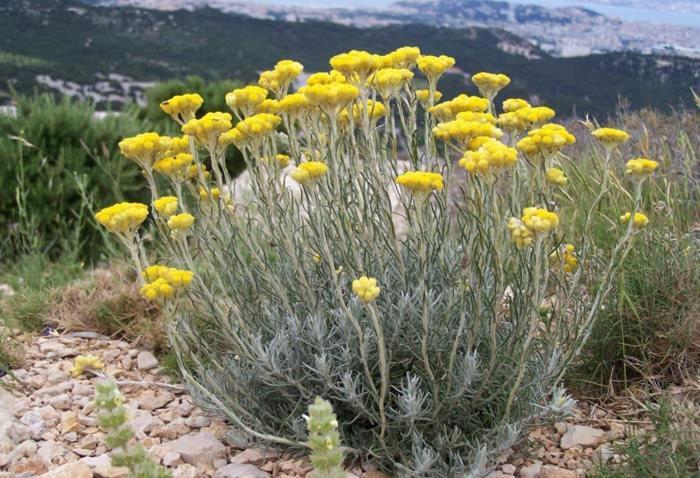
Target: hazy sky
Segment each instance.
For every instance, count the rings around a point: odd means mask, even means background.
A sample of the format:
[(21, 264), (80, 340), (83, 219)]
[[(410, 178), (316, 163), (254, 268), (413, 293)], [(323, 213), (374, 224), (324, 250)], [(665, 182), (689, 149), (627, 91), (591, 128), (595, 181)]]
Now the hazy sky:
[[(630, 21), (637, 21), (660, 22), (691, 26), (700, 28), (700, 15), (681, 12), (664, 11), (640, 8), (623, 7), (590, 3), (585, 0), (508, 0), (515, 3), (524, 3), (541, 5), (548, 7), (571, 6), (581, 6), (611, 16), (615, 16)], [(297, 5), (321, 7), (386, 7), (396, 0), (264, 0), (246, 0), (253, 3), (287, 5)]]

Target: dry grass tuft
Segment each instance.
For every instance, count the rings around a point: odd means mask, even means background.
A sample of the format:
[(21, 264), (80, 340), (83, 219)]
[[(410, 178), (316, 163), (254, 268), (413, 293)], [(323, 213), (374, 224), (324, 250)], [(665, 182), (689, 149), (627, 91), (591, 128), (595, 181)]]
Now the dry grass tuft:
[(86, 277), (50, 292), (49, 306), (42, 320), (60, 330), (81, 331), (94, 331), (112, 337), (118, 337), (147, 348), (160, 349), (164, 347), (166, 338), (163, 318), (157, 305), (140, 297), (134, 274), (116, 266), (112, 266), (108, 269), (101, 268), (93, 270)]

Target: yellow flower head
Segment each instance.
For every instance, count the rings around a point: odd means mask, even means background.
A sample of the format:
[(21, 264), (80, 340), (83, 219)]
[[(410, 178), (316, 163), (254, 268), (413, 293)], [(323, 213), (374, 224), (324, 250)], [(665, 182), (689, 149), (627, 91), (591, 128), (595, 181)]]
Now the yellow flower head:
[(278, 103), (277, 110), (279, 114), (285, 114), (293, 118), (299, 118), (310, 113), (313, 110), (314, 106), (307, 96), (299, 93), (292, 94), (289, 94), (280, 99)]
[(563, 187), (568, 183), (568, 179), (563, 171), (560, 169), (554, 167), (547, 169), (546, 174), (546, 181), (550, 184), (556, 186)]
[(351, 84), (359, 88), (364, 87), (370, 75), (382, 66), (382, 58), (378, 55), (369, 53), (365, 51), (352, 50), (346, 53), (342, 53), (331, 58), (330, 63), (333, 69), (343, 74), (347, 81)]
[(214, 151), (217, 146), (219, 136), (224, 132), (230, 130), (232, 126), (232, 117), (229, 113), (215, 112), (205, 114), (201, 119), (192, 119), (182, 126), (182, 132), (187, 135), (193, 137), (201, 144), (210, 151)]
[(512, 98), (504, 100), (502, 105), (503, 107), (503, 111), (507, 113), (511, 113), (516, 111), (527, 107), (531, 107), (530, 103), (523, 99), (517, 98)]
[(401, 47), (381, 57), (382, 61), (382, 68), (401, 68), (410, 69), (414, 67), (418, 58), (420, 57), (420, 49), (417, 47), (404, 46), (406, 47)]
[(398, 176), (395, 180), (396, 183), (412, 193), (412, 194), (420, 196), (426, 196), (433, 191), (441, 191), (444, 187), (443, 178), (441, 174), (432, 172), (418, 171), (409, 171)]
[(496, 74), (484, 72), (480, 72), (472, 76), (472, 81), (478, 88), (482, 95), (488, 98), (493, 98), (497, 93), (511, 82), (510, 78), (504, 74)]
[(459, 119), (438, 124), (433, 130), (433, 134), (438, 138), (444, 141), (456, 141), (463, 149), (467, 149), (470, 145), (471, 141), (478, 137), (485, 137), (497, 139), (503, 135), (503, 132), (488, 121), (470, 121)]
[(438, 56), (426, 55), (421, 55), (416, 61), (419, 69), (428, 79), (434, 86), (439, 78), (448, 70), (453, 67), (455, 63), (455, 59), (451, 57), (443, 55)]
[(150, 170), (155, 162), (170, 149), (172, 143), (171, 138), (163, 137), (154, 132), (147, 132), (132, 137), (126, 138), (119, 142), (119, 147), (122, 155), (126, 158), (134, 161), (140, 165), (144, 170)]
[(200, 180), (200, 173), (201, 175), (201, 179), (205, 180), (209, 178), (210, 174), (207, 170), (205, 164), (197, 165), (192, 163), (187, 169), (185, 175), (186, 179)]
[(440, 121), (445, 122), (450, 121), (455, 119), (459, 113), (466, 112), (484, 112), (488, 109), (489, 103), (488, 99), (480, 97), (461, 94), (451, 100), (443, 102), (429, 108), (428, 112)]
[[(352, 111), (353, 119), (356, 124), (360, 122), (365, 112), (366, 111), (369, 116), (370, 122), (373, 126), (382, 117), (385, 115), (385, 106), (380, 102), (371, 100), (367, 100), (366, 105), (364, 108), (357, 102), (352, 105)], [(346, 125), (349, 121), (349, 114), (347, 109), (345, 109), (339, 113), (339, 120), (342, 125)]]
[(321, 72), (315, 73), (309, 76), (306, 83), (307, 86), (324, 85), (334, 83), (348, 83), (344, 75), (338, 71), (334, 70), (329, 71), (331, 72)]
[(276, 163), (282, 168), (284, 168), (288, 166), (290, 161), (290, 156), (286, 154), (279, 153), (275, 155), (275, 157)]
[(327, 172), (328, 168), (323, 162), (315, 161), (308, 161), (300, 164), (297, 167), (291, 174), (292, 179), (303, 185), (311, 184), (321, 177)]
[(195, 221), (195, 217), (188, 213), (182, 213), (180, 214), (174, 215), (169, 218), (168, 223), (169, 228), (174, 231), (182, 231), (188, 229)]
[(552, 156), (560, 151), (567, 146), (575, 143), (575, 137), (571, 134), (562, 126), (555, 124), (546, 124), (540, 128), (530, 131), (526, 137), (520, 140), (517, 144), (518, 149), (531, 158), (547, 158)]
[(486, 174), (490, 172), (497, 172), (506, 167), (514, 165), (517, 160), (517, 151), (513, 148), (509, 147), (497, 140), (489, 138), (475, 151), (467, 151), (458, 163), (467, 170), (471, 174)]
[(511, 236), (512, 241), (520, 248), (526, 247), (530, 245), (534, 242), (534, 236), (530, 230), (524, 225), (520, 219), (513, 217), (511, 217), (508, 222), (507, 226)]
[(345, 107), (359, 96), (359, 89), (349, 84), (339, 83), (332, 83), (328, 84), (319, 84), (311, 86), (305, 86), (298, 91), (303, 94), (313, 103), (317, 105), (331, 118), (336, 118), (341, 109)]
[(231, 110), (241, 112), (242, 116), (247, 116), (253, 114), (258, 106), (267, 98), (268, 92), (266, 89), (259, 86), (250, 85), (245, 87), (233, 90), (225, 95), (225, 101)]
[(381, 290), (377, 283), (377, 279), (363, 276), (352, 282), (352, 289), (355, 294), (362, 302), (367, 303), (374, 301), (379, 295)]
[(174, 196), (165, 196), (155, 200), (153, 203), (153, 207), (159, 215), (165, 218), (169, 218), (177, 212), (178, 206), (178, 199)]
[(432, 106), (435, 102), (439, 102), (442, 97), (442, 93), (439, 91), (434, 91), (432, 105), (430, 99), (430, 90), (426, 89), (420, 89), (415, 91), (416, 97), (417, 99), (424, 108), (428, 108)]
[[(635, 213), (633, 221), (633, 229), (640, 229), (646, 226), (649, 221), (648, 217), (645, 214), (637, 212), (639, 213)], [(627, 212), (619, 218), (622, 224), (626, 224), (630, 221), (631, 213)]]
[(367, 81), (368, 85), (375, 89), (384, 100), (397, 95), (405, 85), (411, 81), (414, 75), (410, 70), (403, 68), (385, 68), (377, 71), (370, 76)]
[(258, 85), (276, 94), (278, 97), (283, 95), (287, 90), (292, 81), (298, 77), (303, 72), (303, 64), (292, 60), (280, 60), (272, 70), (262, 72), (259, 78)]
[(575, 271), (578, 267), (578, 260), (574, 245), (572, 244), (566, 244), (559, 249), (552, 252), (549, 256), (549, 264), (554, 267), (558, 266), (561, 267), (564, 272), (571, 273)]
[(523, 214), (521, 218), (522, 223), (535, 235), (546, 235), (558, 227), (559, 223), (559, 219), (558, 215), (543, 208), (529, 207), (523, 210)]
[[(541, 125), (548, 121), (555, 116), (555, 112), (551, 108), (545, 107), (532, 107), (528, 105), (516, 109), (512, 111), (507, 111), (499, 115), (498, 122), (499, 126), (509, 131), (520, 132), (532, 127), (536, 127)], [(516, 106), (512, 103), (508, 108), (510, 109)], [(505, 101), (504, 108), (507, 105)]]
[(187, 179), (186, 177), (189, 166), (193, 163), (193, 156), (188, 153), (181, 153), (174, 156), (166, 157), (159, 160), (154, 164), (153, 169), (160, 173), (165, 175), (176, 181), (183, 181)]
[(135, 203), (121, 202), (100, 210), (95, 216), (97, 221), (111, 232), (125, 234), (132, 234), (138, 227), (148, 217), (148, 206), (141, 203)]
[(218, 201), (221, 195), (220, 189), (216, 187), (213, 187), (208, 190), (204, 187), (200, 186), (199, 190), (199, 194), (200, 200), (204, 201), (207, 200)]
[(168, 298), (173, 296), (177, 290), (187, 287), (191, 282), (193, 278), (193, 274), (191, 271), (178, 269), (160, 265), (154, 265), (148, 267), (143, 271), (143, 275), (147, 282), (140, 290), (140, 294), (147, 299), (154, 300), (161, 298)]
[(658, 167), (658, 162), (644, 158), (637, 158), (628, 161), (626, 165), (626, 173), (636, 179), (641, 180), (645, 179), (653, 174), (653, 173)]
[(203, 104), (203, 99), (199, 94), (193, 93), (188, 94), (177, 95), (161, 103), (160, 108), (174, 119), (180, 123), (183, 124), (194, 118), (197, 111)]
[(100, 358), (94, 355), (78, 355), (74, 360), (73, 366), (70, 372), (72, 377), (78, 377), (84, 373), (86, 369), (99, 370), (104, 370), (104, 364)]
[(613, 128), (600, 128), (595, 130), (591, 133), (605, 148), (611, 150), (615, 148), (629, 140), (629, 134), (621, 130)]
[(270, 99), (266, 99), (257, 106), (255, 112), (259, 113), (280, 114), (279, 107), (279, 101), (276, 99)]
[(281, 122), (281, 118), (276, 115), (265, 113), (258, 113), (239, 122), (234, 129), (221, 134), (219, 141), (220, 145), (225, 145), (233, 143), (240, 147), (250, 143), (257, 144), (266, 137), (270, 136)]

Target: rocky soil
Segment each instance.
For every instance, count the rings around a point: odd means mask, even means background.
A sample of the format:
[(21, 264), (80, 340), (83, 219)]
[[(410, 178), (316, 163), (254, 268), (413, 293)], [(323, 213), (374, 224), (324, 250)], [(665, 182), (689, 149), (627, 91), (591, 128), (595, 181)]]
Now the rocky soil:
[[(304, 478), (311, 469), (307, 458), (290, 456), (269, 448), (244, 448), (222, 419), (207, 415), (194, 404), (183, 386), (171, 384), (160, 368), (157, 360), (150, 352), (137, 350), (128, 343), (89, 333), (79, 334), (35, 338), (27, 346), (27, 367), (13, 372), (23, 385), (0, 391), (0, 478), (120, 478), (128, 475), (125, 469), (112, 467), (93, 404), (95, 377), (83, 376), (74, 379), (70, 375), (74, 357), (82, 353), (100, 356), (106, 365), (105, 373), (116, 377), (130, 412), (131, 423), (137, 437), (155, 459), (171, 470), (175, 478), (213, 477), (218, 478)], [(573, 419), (530, 431), (525, 447), (503, 456), (502, 463), (488, 478), (581, 478), (597, 461), (620, 460), (612, 451), (611, 443), (625, 437), (625, 425), (604, 411), (582, 403)], [(385, 475), (371, 467), (348, 469), (348, 478), (379, 478)]]

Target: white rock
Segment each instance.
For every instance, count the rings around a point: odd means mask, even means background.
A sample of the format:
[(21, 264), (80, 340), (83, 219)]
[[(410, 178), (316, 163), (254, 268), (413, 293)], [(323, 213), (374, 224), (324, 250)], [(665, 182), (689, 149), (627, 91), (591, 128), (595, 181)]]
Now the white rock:
[(181, 457), (180, 453), (174, 452), (166, 452), (162, 458), (162, 464), (167, 467), (171, 467), (179, 465), (183, 463), (182, 457)]
[(6, 431), (7, 436), (11, 439), (13, 443), (18, 444), (26, 440), (30, 439), (31, 433), (29, 429), (26, 425), (19, 423), (14, 422), (10, 424)]
[(11, 286), (5, 283), (1, 283), (3, 284), (0, 284), (0, 296), (8, 296), (6, 297), (12, 296), (16, 293), (15, 292)]
[(77, 462), (75, 463), (68, 463), (40, 476), (39, 478), (93, 478), (93, 474), (89, 467), (82, 463)]
[(152, 353), (148, 351), (141, 351), (137, 356), (137, 366), (139, 370), (150, 370), (158, 366), (158, 361), (156, 357)]
[(279, 452), (270, 448), (249, 448), (235, 456), (229, 461), (233, 464), (251, 464), (259, 466), (269, 460), (274, 459), (279, 457)]
[(542, 466), (542, 463), (539, 461), (535, 461), (532, 465), (526, 466), (520, 468), (519, 473), (520, 478), (539, 478)]
[(211, 466), (215, 459), (225, 458), (225, 446), (211, 434), (202, 430), (200, 433), (185, 435), (174, 441), (163, 444), (162, 449), (164, 453), (171, 452), (179, 453), (185, 462), (191, 464), (198, 464)]
[(595, 450), (593, 454), (593, 459), (594, 463), (601, 464), (605, 464), (614, 456), (614, 451), (611, 445), (604, 443)]
[(566, 450), (574, 446), (591, 447), (596, 446), (601, 443), (604, 439), (605, 432), (601, 429), (580, 425), (568, 425), (566, 433), (561, 437), (560, 445), (562, 449)]
[(173, 478), (198, 478), (199, 474), (197, 468), (190, 464), (184, 464), (178, 466), (173, 472)]
[(505, 464), (501, 466), (501, 471), (502, 471), (507, 474), (513, 475), (515, 473), (516, 469), (516, 468), (514, 465), (510, 464)]
[(141, 409), (146, 410), (154, 410), (162, 408), (172, 401), (174, 399), (174, 395), (169, 392), (161, 392), (157, 393), (151, 390), (147, 390), (138, 397), (136, 401)]
[(540, 478), (577, 478), (577, 474), (575, 471), (566, 469), (551, 465), (544, 465), (541, 470), (540, 474)]
[(124, 467), (113, 467), (111, 464), (111, 458), (107, 453), (94, 457), (88, 457), (82, 458), (79, 462), (88, 466), (92, 471), (96, 478), (119, 478), (128, 476), (129, 474), (128, 468)]
[(216, 471), (212, 478), (268, 478), (270, 475), (254, 466), (246, 464), (230, 464)]
[(164, 423), (147, 411), (137, 409), (130, 412), (130, 424), (136, 436), (142, 438), (156, 427), (162, 425)]

